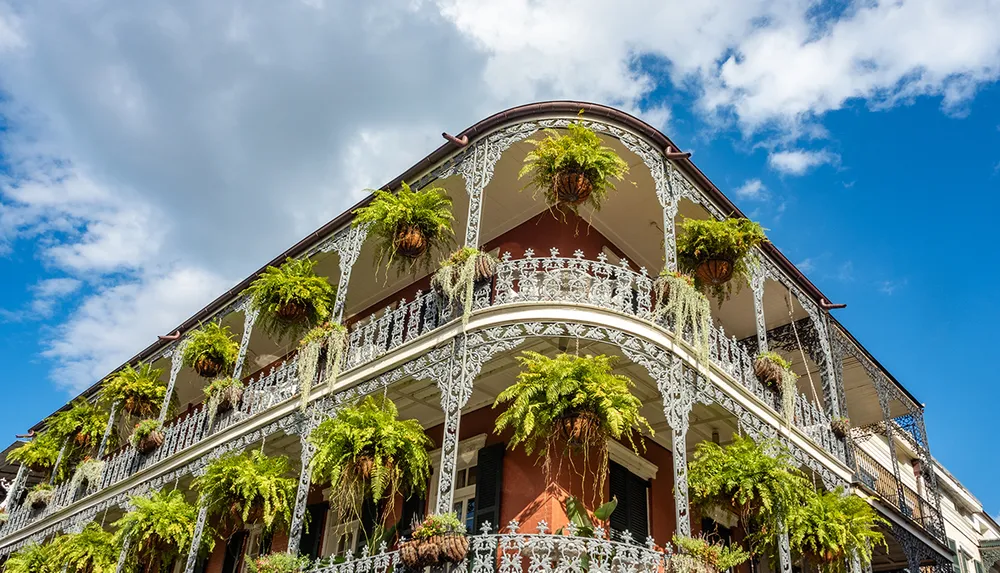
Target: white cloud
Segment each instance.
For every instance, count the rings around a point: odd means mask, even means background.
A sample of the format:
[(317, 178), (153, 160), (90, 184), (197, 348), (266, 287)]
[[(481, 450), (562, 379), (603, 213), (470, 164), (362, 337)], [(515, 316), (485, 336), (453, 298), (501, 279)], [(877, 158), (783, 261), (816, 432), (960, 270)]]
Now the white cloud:
[(738, 187), (735, 191), (736, 196), (749, 201), (764, 200), (768, 198), (768, 194), (766, 186), (758, 179), (749, 179), (742, 186)]
[(898, 289), (904, 287), (909, 282), (905, 279), (900, 280), (889, 280), (881, 281), (878, 285), (879, 292), (889, 296), (893, 295)]
[(815, 261), (811, 258), (806, 258), (801, 261), (795, 264), (797, 268), (804, 273), (808, 273), (815, 269)]
[(793, 175), (802, 175), (811, 169), (817, 166), (837, 161), (837, 157), (829, 152), (823, 151), (813, 151), (791, 150), (789, 151), (774, 152), (768, 155), (768, 163), (770, 167), (784, 174)]
[(41, 281), (34, 286), (33, 290), (35, 297), (31, 303), (31, 309), (33, 313), (40, 317), (45, 318), (51, 316), (55, 306), (59, 301), (76, 292), (81, 287), (82, 282), (76, 279), (67, 277), (45, 279)]

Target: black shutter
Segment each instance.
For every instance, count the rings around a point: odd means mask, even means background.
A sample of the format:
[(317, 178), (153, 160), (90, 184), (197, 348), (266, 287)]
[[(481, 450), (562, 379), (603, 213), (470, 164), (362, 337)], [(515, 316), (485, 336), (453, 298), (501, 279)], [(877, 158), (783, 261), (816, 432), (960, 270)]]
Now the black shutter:
[(322, 534), (324, 527), (324, 519), (328, 509), (328, 504), (324, 502), (307, 505), (306, 510), (308, 518), (304, 524), (305, 529), (300, 539), (299, 548), (299, 554), (307, 556), (314, 561), (318, 557), (322, 538)]
[(398, 529), (400, 536), (409, 538), (412, 533), (414, 520), (420, 520), (424, 517), (426, 501), (424, 497), (413, 494), (405, 500), (402, 510), (400, 522)]
[(240, 561), (248, 534), (247, 530), (242, 530), (233, 534), (226, 543), (225, 556), (221, 573), (235, 573), (236, 567)]
[(206, 573), (209, 556), (202, 556), (197, 559), (194, 569), (194, 573)]
[(499, 443), (479, 449), (478, 455), (474, 531), (469, 534), (479, 533), (482, 523), (489, 522), (494, 531), (500, 527), (500, 513), (502, 488), (503, 460), (505, 449), (505, 444)]
[(617, 463), (609, 462), (609, 487), (611, 496), (617, 499), (618, 503), (610, 518), (610, 525), (612, 530), (619, 533), (628, 530), (631, 534), (633, 539), (644, 543), (649, 534), (648, 523), (648, 506), (647, 495), (648, 481), (644, 480), (633, 474)]
[(361, 506), (360, 519), (360, 538), (357, 547), (359, 551), (363, 547), (362, 540), (366, 546), (373, 539), (378, 518), (378, 505), (372, 501), (370, 497), (366, 496)]

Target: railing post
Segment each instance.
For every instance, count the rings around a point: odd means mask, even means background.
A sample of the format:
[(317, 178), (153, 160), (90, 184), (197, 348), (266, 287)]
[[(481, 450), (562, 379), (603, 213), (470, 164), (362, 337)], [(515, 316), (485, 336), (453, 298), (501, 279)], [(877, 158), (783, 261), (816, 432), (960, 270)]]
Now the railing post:
[(164, 423), (167, 415), (176, 383), (176, 379), (183, 362), (183, 357), (184, 349), (187, 343), (187, 339), (185, 338), (176, 342), (170, 352), (171, 360), (171, 365), (167, 388), (158, 418), (161, 425)]
[(201, 540), (206, 524), (208, 512), (208, 506), (204, 504), (199, 497), (199, 510), (195, 527), (191, 542), (191, 546), (188, 553), (184, 571), (184, 573), (193, 573), (197, 560), (201, 544)]
[(304, 516), (306, 509), (311, 480), (311, 471), (310, 462), (316, 450), (315, 446), (309, 441), (309, 432), (307, 427), (300, 436), (301, 446), (301, 467), (294, 508), (290, 528), (287, 552), (294, 555), (298, 555), (298, 550), (303, 530)]

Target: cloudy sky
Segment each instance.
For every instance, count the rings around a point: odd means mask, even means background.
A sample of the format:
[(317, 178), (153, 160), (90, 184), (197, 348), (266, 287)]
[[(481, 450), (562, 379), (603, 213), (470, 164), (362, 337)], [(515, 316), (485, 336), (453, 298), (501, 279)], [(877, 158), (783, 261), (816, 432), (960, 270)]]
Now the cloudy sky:
[(676, 1), (508, 0), (502, 2), (422, 1), (246, 1), (0, 0), (0, 356), (5, 364), (0, 383), (14, 409), (0, 419), (0, 436), (23, 430), (274, 256), (357, 200), (365, 187), (383, 184), (441, 143), (440, 131), (458, 132), (482, 117), (513, 105), (553, 98), (589, 100), (621, 107), (664, 129), (746, 211), (761, 219), (775, 240), (835, 301), (850, 303), (838, 316), (927, 405), (933, 451), (997, 513), (1000, 507), (993, 439), (975, 420), (995, 419), (996, 376), (982, 360), (996, 356), (991, 327), (998, 323), (993, 211), (1000, 206), (1000, 0), (909, 0), (824, 3), (798, 0)]

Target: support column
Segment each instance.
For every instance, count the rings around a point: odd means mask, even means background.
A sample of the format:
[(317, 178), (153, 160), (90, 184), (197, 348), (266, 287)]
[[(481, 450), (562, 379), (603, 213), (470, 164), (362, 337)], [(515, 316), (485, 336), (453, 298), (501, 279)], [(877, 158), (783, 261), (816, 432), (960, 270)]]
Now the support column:
[(119, 403), (117, 400), (112, 405), (109, 415), (109, 419), (102, 437), (96, 457), (99, 460), (103, 455), (106, 449), (110, 434), (116, 421), (116, 416), (118, 411)]
[(176, 342), (170, 353), (171, 357), (171, 365), (167, 388), (158, 418), (161, 425), (165, 422), (169, 407), (176, 383), (176, 379), (183, 362), (183, 357), (184, 349), (187, 343), (187, 337)]
[(185, 566), (184, 573), (193, 573), (197, 560), (200, 548), (202, 535), (203, 535), (207, 519), (208, 507), (202, 503), (199, 498), (199, 511), (194, 532), (192, 539)]
[(792, 564), (789, 537), (787, 528), (782, 524), (777, 540), (779, 563), (779, 573), (791, 573), (792, 569)]
[(352, 269), (360, 253), (370, 227), (368, 224), (356, 227), (352, 227), (336, 237), (321, 250), (338, 252), (340, 273), (332, 315), (332, 320), (338, 323), (342, 321), (350, 278)]
[(60, 450), (55, 463), (52, 469), (49, 483), (54, 485), (56, 478), (58, 469), (59, 469), (65, 454), (68, 444), (68, 437), (63, 442), (62, 446)]
[(471, 168), (464, 170), (466, 190), (469, 196), (469, 206), (464, 247), (478, 248), (481, 222), (482, 198), (485, 186), (492, 174), (492, 168), (486, 173), (487, 154), (488, 142), (475, 145), (463, 162), (471, 162)]
[(311, 471), (310, 462), (316, 450), (315, 446), (308, 440), (308, 434), (304, 433), (301, 438), (301, 466), (300, 475), (290, 529), (287, 552), (294, 555), (298, 555), (298, 550), (303, 530), (304, 519), (311, 482)]
[(131, 536), (126, 536), (123, 541), (123, 543), (115, 569), (116, 573), (124, 573), (125, 564), (127, 559), (131, 544), (132, 540)]
[(690, 413), (696, 400), (696, 393), (694, 381), (695, 373), (684, 366), (682, 361), (674, 356), (664, 357), (670, 363), (669, 367), (663, 371), (651, 372), (656, 378), (663, 402), (665, 418), (672, 431), (672, 450), (676, 533), (681, 536), (691, 536), (690, 507), (688, 496), (688, 473), (686, 453), (686, 436), (689, 426)]
[(233, 376), (235, 379), (240, 380), (247, 353), (249, 343), (252, 333), (254, 325), (259, 313), (259, 309), (253, 308), (252, 309), (248, 298), (242, 305), (244, 313), (244, 328), (236, 362), (234, 369)]
[(768, 351), (767, 331), (765, 321), (763, 301), (765, 283), (767, 276), (763, 268), (758, 264), (756, 269), (753, 272), (750, 285), (752, 289), (757, 339), (758, 343), (758, 352), (762, 353)]
[(26, 478), (28, 470), (27, 466), (23, 464), (19, 464), (19, 468), (14, 480), (9, 489), (5, 499), (0, 506), (6, 509), (9, 515), (11, 514), (14, 507), (13, 503), (17, 500), (26, 482)]
[(896, 491), (897, 495), (896, 506), (900, 511), (905, 502), (905, 498), (903, 493), (901, 476), (899, 470), (899, 466), (894, 439), (893, 427), (894, 423), (891, 417), (889, 399), (888, 381), (883, 378), (881, 372), (877, 371), (872, 371), (868, 374), (873, 377), (873, 384), (875, 385), (883, 418), (883, 423), (889, 449), (892, 468), (896, 484)]
[[(454, 491), (454, 477), (457, 461), (461, 410), (468, 398), (463, 401), (459, 388), (463, 381), (464, 372), (457, 361), (461, 361), (467, 353), (467, 337), (462, 334), (460, 343), (453, 342), (446, 373), (446, 379), (436, 381), (441, 393), (441, 405), (445, 415), (441, 452), (441, 459), (435, 513), (445, 513), (452, 510)], [(457, 353), (461, 354), (456, 358)]]

